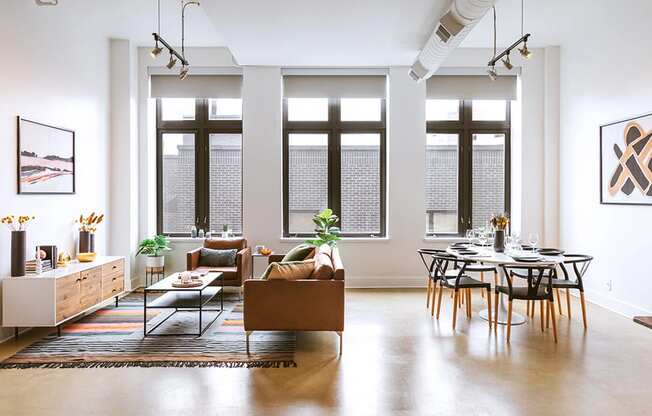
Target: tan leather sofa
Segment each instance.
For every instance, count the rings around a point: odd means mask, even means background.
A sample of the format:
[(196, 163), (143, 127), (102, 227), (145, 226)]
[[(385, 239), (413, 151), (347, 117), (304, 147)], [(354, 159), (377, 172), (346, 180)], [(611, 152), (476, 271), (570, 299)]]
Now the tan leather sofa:
[(187, 270), (191, 271), (196, 270), (201, 270), (223, 272), (224, 286), (230, 286), (241, 287), (243, 281), (251, 277), (252, 267), (252, 257), (251, 250), (247, 245), (247, 240), (244, 238), (231, 238), (227, 239), (205, 239), (202, 247), (206, 248), (223, 250), (230, 249), (237, 249), (236, 260), (236, 265), (232, 267), (209, 267), (199, 266), (201, 247), (187, 253)]
[[(335, 331), (339, 336), (339, 346), (341, 355), (345, 307), (345, 271), (339, 252), (335, 247), (331, 255), (335, 272), (330, 280), (305, 279), (301, 280), (271, 280), (249, 279), (244, 282), (244, 326), (246, 334), (246, 347), (249, 354), (249, 337), (253, 331)], [(269, 263), (280, 261), (284, 255), (270, 255)]]

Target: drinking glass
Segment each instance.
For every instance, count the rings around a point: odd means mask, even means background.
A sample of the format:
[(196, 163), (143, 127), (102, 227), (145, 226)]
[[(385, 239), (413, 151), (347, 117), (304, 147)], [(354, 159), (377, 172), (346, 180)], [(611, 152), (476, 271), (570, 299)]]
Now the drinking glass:
[(487, 233), (484, 231), (480, 231), (479, 236), (479, 242), (481, 246), (485, 246), (487, 243)]
[(467, 229), (466, 232), (465, 236), (469, 243), (472, 243), (472, 241), (474, 237), (474, 230), (472, 229)]
[(536, 248), (539, 241), (539, 237), (538, 233), (530, 233), (528, 236), (528, 241), (532, 247), (533, 251)]

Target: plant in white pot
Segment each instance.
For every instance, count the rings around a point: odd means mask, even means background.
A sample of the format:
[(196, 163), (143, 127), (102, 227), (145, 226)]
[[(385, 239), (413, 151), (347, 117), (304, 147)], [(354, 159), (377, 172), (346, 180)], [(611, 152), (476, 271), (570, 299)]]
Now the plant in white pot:
[(136, 255), (142, 254), (146, 256), (146, 267), (161, 268), (164, 266), (164, 259), (163, 252), (172, 250), (169, 246), (169, 240), (163, 235), (156, 235), (155, 237), (142, 240)]

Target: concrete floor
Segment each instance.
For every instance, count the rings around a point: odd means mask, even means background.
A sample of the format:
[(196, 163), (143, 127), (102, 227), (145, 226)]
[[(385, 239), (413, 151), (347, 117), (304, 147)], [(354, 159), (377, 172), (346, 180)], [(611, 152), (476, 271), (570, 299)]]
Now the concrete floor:
[[(585, 334), (581, 322), (579, 304), (574, 300), (573, 318), (559, 317), (559, 344), (553, 343), (551, 330), (541, 333), (538, 321), (513, 328), (511, 346), (504, 342), (504, 327), (499, 328), (497, 336), (489, 333), (487, 323), (476, 315), (485, 305), (478, 292), (474, 297), (474, 315), (470, 321), (460, 314), (457, 334), (451, 331), (451, 301), (445, 297), (440, 321), (433, 320), (425, 311), (425, 290), (349, 290), (348, 294), (343, 357), (337, 358), (337, 335), (333, 333), (303, 333), (298, 335), (297, 369), (202, 369), (188, 368), (0, 370), (0, 415), (295, 415), (349, 414), (356, 415), (403, 414), (454, 415), (651, 415), (650, 401), (652, 364), (652, 331), (625, 318), (589, 304), (589, 330)], [(38, 337), (38, 330), (16, 342), (0, 344), (0, 360)], [(525, 305), (519, 305), (518, 310), (523, 313)]]

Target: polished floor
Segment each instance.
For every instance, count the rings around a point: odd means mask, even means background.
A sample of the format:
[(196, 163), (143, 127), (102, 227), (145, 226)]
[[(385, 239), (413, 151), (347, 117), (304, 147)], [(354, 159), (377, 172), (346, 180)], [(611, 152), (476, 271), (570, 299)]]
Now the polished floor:
[[(425, 292), (421, 290), (352, 290), (347, 292), (347, 315), (343, 357), (337, 357), (337, 335), (333, 333), (303, 333), (298, 336), (297, 369), (205, 369), (191, 368), (0, 370), (0, 415), (322, 415), (339, 414), (362, 415), (611, 415), (651, 415), (650, 401), (652, 365), (652, 331), (625, 318), (593, 305), (588, 305), (589, 331), (583, 330), (578, 302), (574, 300), (572, 320), (558, 316), (559, 344), (554, 344), (550, 330), (542, 334), (537, 321), (513, 328), (511, 344), (506, 346), (504, 328), (500, 327), (497, 336), (489, 332), (487, 323), (476, 315), (485, 305), (479, 295), (474, 296), (474, 313), (470, 321), (461, 313), (456, 334), (451, 331), (451, 301), (445, 298), (440, 321), (433, 320), (425, 309)], [(38, 336), (35, 330), (17, 343), (10, 342), (0, 345), (0, 358), (4, 358)], [(517, 310), (523, 313), (525, 304)]]

